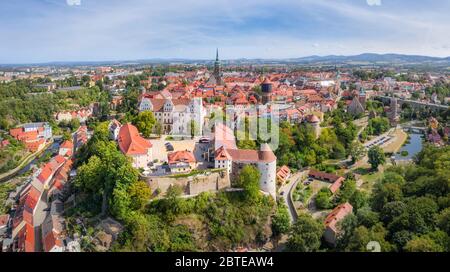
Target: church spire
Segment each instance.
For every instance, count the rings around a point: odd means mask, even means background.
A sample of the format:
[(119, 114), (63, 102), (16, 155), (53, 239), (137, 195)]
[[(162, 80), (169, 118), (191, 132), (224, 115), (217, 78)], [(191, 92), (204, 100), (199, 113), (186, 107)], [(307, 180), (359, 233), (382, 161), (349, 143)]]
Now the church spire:
[(218, 48), (216, 48), (216, 61), (219, 61), (219, 57)]

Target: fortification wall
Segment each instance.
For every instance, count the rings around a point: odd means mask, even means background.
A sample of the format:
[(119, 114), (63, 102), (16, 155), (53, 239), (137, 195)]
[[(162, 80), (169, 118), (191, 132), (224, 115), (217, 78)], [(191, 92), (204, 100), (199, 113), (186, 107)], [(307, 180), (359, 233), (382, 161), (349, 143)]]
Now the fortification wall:
[(221, 171), (209, 172), (201, 174), (185, 177), (172, 177), (168, 176), (162, 177), (141, 177), (148, 184), (151, 189), (153, 195), (156, 195), (159, 190), (160, 195), (164, 195), (167, 191), (170, 186), (178, 186), (182, 188), (184, 195), (195, 195), (204, 192), (215, 192), (222, 189), (231, 187), (230, 180), (229, 176), (226, 170)]

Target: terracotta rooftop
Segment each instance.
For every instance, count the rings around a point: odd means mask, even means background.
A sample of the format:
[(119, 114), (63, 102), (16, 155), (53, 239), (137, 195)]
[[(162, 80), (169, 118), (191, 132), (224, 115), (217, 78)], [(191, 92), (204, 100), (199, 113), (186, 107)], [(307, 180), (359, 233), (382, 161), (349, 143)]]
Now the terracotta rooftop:
[(337, 230), (337, 223), (343, 219), (349, 214), (352, 213), (353, 209), (352, 205), (347, 202), (340, 205), (339, 205), (335, 208), (333, 210), (326, 218), (325, 222), (325, 226), (330, 228), (334, 231), (336, 232)]
[(145, 139), (139, 135), (138, 129), (134, 126), (129, 123), (124, 125), (120, 129), (118, 137), (118, 142), (120, 150), (125, 154), (128, 155), (146, 154), (149, 151), (147, 150), (153, 146), (150, 141)]
[(189, 151), (177, 151), (168, 154), (168, 162), (169, 164), (173, 164), (181, 162), (192, 163), (196, 162), (196, 160), (193, 153)]

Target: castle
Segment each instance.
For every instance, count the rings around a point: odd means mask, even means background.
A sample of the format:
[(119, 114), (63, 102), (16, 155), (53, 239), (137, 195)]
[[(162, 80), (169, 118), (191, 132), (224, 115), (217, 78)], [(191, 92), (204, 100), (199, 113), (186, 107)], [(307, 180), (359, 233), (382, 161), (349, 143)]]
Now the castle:
[(262, 144), (259, 150), (239, 149), (238, 150), (233, 132), (230, 128), (218, 122), (215, 126), (214, 138), (215, 156), (214, 158), (215, 168), (226, 169), (231, 176), (238, 174), (240, 169), (242, 169), (244, 165), (253, 165), (260, 171), (260, 189), (264, 192), (270, 194), (275, 200), (276, 196), (276, 165), (277, 159), (268, 144)]

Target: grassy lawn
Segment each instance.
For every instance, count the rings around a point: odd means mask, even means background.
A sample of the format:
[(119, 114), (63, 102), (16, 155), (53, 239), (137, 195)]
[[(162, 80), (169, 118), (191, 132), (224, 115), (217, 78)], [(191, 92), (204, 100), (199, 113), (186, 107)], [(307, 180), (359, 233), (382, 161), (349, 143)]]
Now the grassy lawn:
[[(382, 178), (383, 173), (380, 171), (372, 172), (366, 169), (363, 169), (363, 171), (359, 171), (360, 173), (362, 172), (365, 174), (361, 174), (360, 178), (362, 181), (362, 185), (361, 183), (360, 189), (365, 190), (363, 191), (371, 192), (374, 184), (380, 179)], [(360, 168), (354, 171), (356, 172), (354, 173), (358, 174), (357, 170), (362, 169)]]

